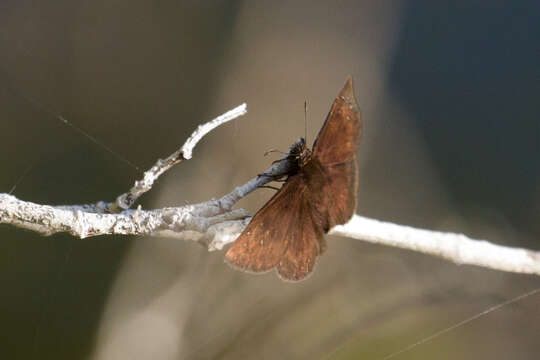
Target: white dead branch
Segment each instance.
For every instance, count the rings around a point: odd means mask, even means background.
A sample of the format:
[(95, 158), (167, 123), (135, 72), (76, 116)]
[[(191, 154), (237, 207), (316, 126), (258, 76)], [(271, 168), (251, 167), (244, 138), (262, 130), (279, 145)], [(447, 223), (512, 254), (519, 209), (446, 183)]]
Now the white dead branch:
[[(246, 113), (246, 104), (241, 105), (197, 128), (180, 149), (163, 160), (159, 159), (152, 168), (145, 172), (142, 180), (136, 182), (128, 192), (119, 196), (113, 203), (101, 202), (93, 204), (61, 206), (41, 205), (21, 200), (9, 194), (0, 194), (0, 223), (9, 224), (46, 235), (62, 232), (67, 232), (78, 238), (110, 234), (163, 236), (200, 242), (210, 250), (219, 250), (236, 239), (250, 219), (246, 211), (232, 208), (237, 201), (259, 187), (286, 173), (289, 165), (286, 156), (274, 164), (266, 171), (219, 199), (212, 199), (202, 203), (178, 207), (148, 210), (130, 208), (142, 194), (150, 190), (159, 176), (181, 161), (191, 159), (193, 150), (202, 137), (217, 127)], [(459, 264), (475, 265), (503, 271), (540, 275), (540, 252), (496, 245), (486, 241), (471, 239), (461, 234), (438, 232), (389, 223), (354, 215), (347, 224), (333, 228), (331, 234), (407, 249), (441, 257)]]

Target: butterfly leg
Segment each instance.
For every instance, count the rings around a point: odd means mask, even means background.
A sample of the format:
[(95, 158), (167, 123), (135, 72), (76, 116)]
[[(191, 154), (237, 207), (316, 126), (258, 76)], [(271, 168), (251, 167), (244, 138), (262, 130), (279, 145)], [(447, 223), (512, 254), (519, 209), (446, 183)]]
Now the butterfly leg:
[(260, 185), (262, 186), (258, 186), (258, 188), (266, 188), (276, 190), (280, 190), (279, 188), (267, 185)]
[(263, 173), (256, 175), (259, 177), (265, 177), (273, 179), (271, 181), (280, 182), (284, 182), (287, 180), (283, 178), (286, 175), (276, 175), (276, 176), (265, 174), (267, 173)]
[(271, 149), (267, 150), (264, 154), (264, 156), (266, 156), (270, 154), (271, 153), (275, 153), (286, 154), (285, 152), (275, 149)]

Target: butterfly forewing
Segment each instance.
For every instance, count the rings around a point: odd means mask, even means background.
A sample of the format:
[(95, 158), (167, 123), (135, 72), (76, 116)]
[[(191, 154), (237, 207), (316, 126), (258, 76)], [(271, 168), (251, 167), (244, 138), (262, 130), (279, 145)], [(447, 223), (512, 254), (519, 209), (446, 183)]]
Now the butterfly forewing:
[(344, 87), (336, 98), (313, 146), (313, 157), (321, 163), (329, 180), (327, 185), (321, 195), (321, 202), (327, 208), (328, 216), (328, 224), (330, 228), (336, 225), (346, 223), (352, 216), (356, 210), (358, 179), (358, 173), (356, 157), (356, 151), (360, 141), (362, 130), (362, 124), (359, 110), (355, 99), (351, 76), (349, 77)]
[(313, 148), (313, 155), (324, 165), (336, 164), (354, 160), (356, 151), (360, 141), (362, 127), (359, 109), (356, 103), (351, 77), (349, 77), (344, 87), (336, 98), (326, 119), (315, 141)]
[(240, 236), (226, 254), (226, 258), (231, 265), (244, 271), (257, 272), (264, 272), (276, 267), (279, 275), (282, 279), (290, 281), (298, 281), (303, 279), (312, 272), (318, 257), (326, 248), (324, 235), (328, 227), (326, 215), (320, 212), (317, 205), (319, 196), (313, 193), (318, 189), (322, 189), (327, 180), (322, 171), (322, 167), (310, 162), (306, 167), (307, 172), (302, 170), (298, 173), (290, 176), (284, 185), (264, 207), (258, 211)]
[(293, 240), (289, 241), (286, 252), (278, 263), (277, 270), (280, 277), (285, 280), (292, 281), (300, 281), (310, 274), (313, 270), (318, 257), (321, 253), (321, 246), (324, 240), (324, 231), (320, 222), (317, 218), (318, 215), (313, 208), (308, 196), (302, 196), (302, 205), (299, 209), (299, 213), (295, 214), (299, 223), (297, 228), (291, 230), (291, 236), (294, 236)]
[(344, 224), (349, 221), (356, 210), (357, 202), (357, 189), (358, 185), (357, 164), (356, 158), (351, 161), (325, 167), (330, 181), (323, 195), (323, 202), (327, 204), (328, 222), (329, 229), (337, 225)]
[(275, 267), (285, 252), (288, 244), (297, 235), (295, 229), (299, 227), (299, 220), (297, 214), (302, 204), (299, 198), (301, 185), (300, 178), (294, 176), (289, 178), (280, 190), (257, 212), (248, 225), (226, 254), (226, 258), (230, 264), (243, 270), (254, 272), (263, 272), (268, 271)]

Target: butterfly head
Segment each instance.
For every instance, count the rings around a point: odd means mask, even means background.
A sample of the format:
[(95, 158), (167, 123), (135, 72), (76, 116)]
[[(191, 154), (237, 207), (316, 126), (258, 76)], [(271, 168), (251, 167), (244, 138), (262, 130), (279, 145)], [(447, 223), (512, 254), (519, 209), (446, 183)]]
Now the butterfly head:
[(295, 143), (291, 145), (289, 152), (291, 158), (296, 162), (299, 167), (303, 167), (311, 158), (311, 151), (307, 148), (306, 143), (304, 138), (299, 138)]

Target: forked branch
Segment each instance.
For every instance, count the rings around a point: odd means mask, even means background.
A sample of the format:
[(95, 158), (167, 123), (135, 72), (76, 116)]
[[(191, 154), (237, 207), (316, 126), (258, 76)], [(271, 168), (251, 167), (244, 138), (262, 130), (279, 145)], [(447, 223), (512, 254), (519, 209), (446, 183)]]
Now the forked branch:
[[(242, 209), (231, 210), (235, 203), (250, 192), (287, 173), (290, 165), (286, 154), (266, 171), (219, 199), (213, 199), (202, 203), (178, 207), (149, 210), (129, 209), (141, 195), (150, 190), (158, 177), (177, 163), (191, 158), (193, 149), (201, 138), (216, 127), (246, 113), (246, 105), (244, 104), (198, 127), (181, 148), (163, 160), (158, 160), (128, 192), (119, 196), (113, 203), (99, 202), (94, 204), (61, 206), (42, 205), (20, 200), (10, 194), (0, 194), (0, 223), (9, 224), (46, 235), (62, 232), (67, 232), (78, 238), (110, 234), (164, 236), (200, 242), (210, 250), (219, 250), (236, 239), (250, 220), (248, 214)], [(502, 271), (540, 275), (540, 252), (525, 249), (505, 247), (480, 240), (471, 239), (461, 234), (437, 232), (388, 223), (355, 215), (347, 224), (333, 228), (331, 234), (407, 249), (441, 257), (459, 264), (475, 265)]]

